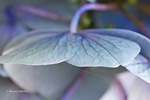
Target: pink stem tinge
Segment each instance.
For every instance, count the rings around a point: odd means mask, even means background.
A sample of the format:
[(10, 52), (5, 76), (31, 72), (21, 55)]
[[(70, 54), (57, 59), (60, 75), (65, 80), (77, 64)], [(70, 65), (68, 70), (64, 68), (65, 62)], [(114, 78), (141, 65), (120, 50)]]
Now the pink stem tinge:
[(116, 88), (117, 86), (117, 91), (119, 99), (120, 100), (127, 100), (127, 96), (123, 87), (119, 79), (117, 78), (116, 77), (114, 81), (115, 81)]
[(78, 28), (78, 24), (81, 16), (84, 12), (91, 10), (103, 11), (108, 10), (113, 10), (117, 8), (118, 6), (118, 5), (113, 3), (107, 4), (92, 3), (90, 4), (86, 4), (82, 6), (81, 5), (81, 9), (80, 7), (79, 9), (75, 14), (72, 20), (70, 28), (70, 32), (72, 33), (76, 33)]
[(87, 72), (85, 72), (89, 69), (88, 68), (84, 68), (82, 72), (81, 73), (74, 82), (69, 88), (65, 94), (62, 98), (61, 100), (70, 100), (70, 98), (73, 94), (79, 87), (80, 85), (83, 81), (87, 75)]
[(15, 4), (11, 6), (12, 10), (24, 11), (25, 12), (35, 15), (42, 17), (48, 18), (56, 21), (60, 21), (64, 22), (68, 24), (70, 24), (70, 20), (61, 16), (51, 12), (47, 12), (47, 11), (32, 7), (27, 5), (19, 4)]

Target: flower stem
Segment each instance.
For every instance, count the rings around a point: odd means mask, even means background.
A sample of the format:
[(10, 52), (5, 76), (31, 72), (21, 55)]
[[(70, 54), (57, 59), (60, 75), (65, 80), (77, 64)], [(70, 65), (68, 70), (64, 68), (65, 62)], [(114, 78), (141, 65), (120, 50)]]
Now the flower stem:
[(52, 12), (47, 12), (47, 11), (32, 7), (27, 5), (19, 4), (15, 4), (13, 5), (12, 5), (9, 7), (11, 11), (12, 10), (18, 11), (16, 10), (26, 12), (31, 14), (46, 18), (51, 19), (56, 21), (60, 21), (64, 22), (68, 24), (70, 24), (70, 20), (66, 18), (56, 14)]
[(80, 18), (84, 12), (91, 10), (102, 11), (109, 10), (113, 10), (117, 8), (118, 6), (117, 5), (113, 3), (107, 4), (92, 3), (90, 4), (86, 4), (80, 7), (79, 10), (78, 9), (74, 16), (71, 23), (70, 30), (71, 33), (76, 33), (78, 29), (78, 25)]
[(65, 94), (62, 98), (61, 100), (70, 100), (70, 98), (73, 94), (79, 87), (80, 85), (83, 81), (87, 75), (87, 72), (86, 71), (90, 68), (84, 68), (82, 72), (81, 73), (74, 82), (69, 88)]
[(127, 96), (123, 87), (122, 84), (118, 78), (114, 78), (116, 79), (114, 81), (117, 88), (117, 92), (119, 97), (119, 100), (127, 100)]
[(140, 3), (142, 2), (136, 4), (137, 8), (138, 7), (144, 12), (149, 15), (150, 15), (150, 10), (149, 12), (150, 8), (149, 4), (145, 3)]

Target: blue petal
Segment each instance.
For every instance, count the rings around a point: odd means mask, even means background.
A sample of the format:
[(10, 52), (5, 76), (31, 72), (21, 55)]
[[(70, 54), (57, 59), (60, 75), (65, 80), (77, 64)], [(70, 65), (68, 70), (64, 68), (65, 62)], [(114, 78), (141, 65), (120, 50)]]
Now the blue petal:
[(150, 83), (150, 62), (144, 57), (140, 55), (138, 55), (130, 64), (125, 66), (127, 69), (142, 79), (149, 83)]
[(149, 53), (150, 49), (150, 40), (146, 37), (136, 32), (130, 31), (131, 30), (117, 29), (95, 29), (93, 30), (86, 30), (82, 32), (86, 32), (95, 33), (99, 34), (112, 36), (126, 39), (136, 42), (141, 48), (141, 53), (140, 51), (141, 55), (142, 55), (146, 58), (150, 60), (150, 51)]
[[(92, 66), (96, 67), (98, 66), (113, 67), (117, 67), (120, 65), (126, 65), (130, 63), (137, 55), (140, 51), (140, 47), (135, 43), (129, 40), (124, 39), (113, 36), (96, 34), (92, 32), (87, 32), (76, 34), (67, 34), (67, 32), (61, 33), (63, 32), (53, 32), (46, 30), (48, 31), (35, 31), (28, 35), (21, 36), (16, 39), (9, 44), (14, 45), (14, 46), (5, 51), (5, 55), (4, 55), (0, 57), (0, 62), (3, 63), (16, 64), (37, 65), (43, 65), (60, 63), (61, 62), (66, 61), (71, 64), (77, 66), (81, 66), (85, 67), (88, 66)], [(108, 34), (112, 32), (110, 31), (104, 31)], [(103, 30), (98, 30), (99, 33), (103, 32)], [(122, 34), (121, 31), (120, 34)], [(16, 44), (19, 43), (18, 45)]]
[[(69, 58), (74, 54), (75, 50), (71, 49), (74, 48), (75, 48), (71, 41), (69, 40), (70, 36), (70, 35), (62, 33), (51, 33), (46, 31), (45, 33), (43, 30), (41, 34), (36, 31), (30, 34), (19, 37), (21, 38), (14, 39), (13, 43), (11, 43), (15, 46), (5, 51), (6, 54), (7, 52), (7, 55), (2, 56), (0, 60), (4, 63), (14, 64), (18, 64), (35, 65), (43, 65), (54, 64), (62, 62)], [(20, 43), (19, 45), (15, 44), (16, 43)], [(20, 42), (21, 40), (22, 39), (23, 39), (22, 42)], [(37, 34), (34, 34), (35, 33)], [(18, 41), (15, 41), (16, 40)]]
[[(66, 61), (69, 63), (73, 65), (80, 66), (80, 67), (89, 66), (98, 67), (96, 66), (113, 67), (117, 67), (120, 65), (126, 65), (130, 63), (137, 55), (140, 51), (140, 47), (135, 43), (129, 40), (124, 39), (111, 36), (96, 34), (90, 33), (86, 33), (81, 35), (76, 35), (76, 44), (77, 50), (75, 53), (75, 55), (68, 60)], [(99, 32), (101, 33), (100, 29)]]
[(56, 64), (52, 65), (34, 66), (18, 65), (12, 64), (4, 64), (4, 68), (12, 80), (19, 86), (23, 89), (28, 90), (28, 91), (33, 93), (37, 93), (45, 97), (49, 97), (50, 98), (46, 100), (60, 100), (57, 98), (60, 98), (66, 89), (71, 85), (74, 80), (82, 70), (78, 68), (73, 68), (75, 67), (69, 64), (64, 62), (65, 63)]

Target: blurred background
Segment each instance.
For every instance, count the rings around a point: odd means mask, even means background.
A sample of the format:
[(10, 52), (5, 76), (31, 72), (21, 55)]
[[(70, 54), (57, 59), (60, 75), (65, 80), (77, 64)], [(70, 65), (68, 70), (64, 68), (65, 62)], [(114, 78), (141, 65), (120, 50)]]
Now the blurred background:
[[(126, 29), (134, 31), (146, 36), (146, 37), (150, 37), (150, 0), (0, 0), (0, 49), (1, 55), (5, 50), (7, 44), (14, 38), (21, 34), (34, 30), (42, 29), (63, 30), (69, 30), (70, 23), (75, 13), (79, 8), (81, 6), (88, 3), (96, 3), (107, 4), (111, 3), (118, 6), (117, 8), (103, 11), (89, 11), (84, 13), (81, 18), (78, 26), (79, 30), (85, 29), (102, 28), (115, 28)], [(121, 67), (112, 69), (100, 67), (101, 68), (78, 68), (74, 66), (65, 63), (60, 64), (61, 68), (56, 65), (52, 66), (35, 66), (15, 65), (11, 66), (7, 65), (1, 65), (0, 74), (0, 100), (101, 100), (100, 98), (105, 92), (109, 87), (113, 80), (115, 76), (119, 73), (126, 71), (127, 70)]]

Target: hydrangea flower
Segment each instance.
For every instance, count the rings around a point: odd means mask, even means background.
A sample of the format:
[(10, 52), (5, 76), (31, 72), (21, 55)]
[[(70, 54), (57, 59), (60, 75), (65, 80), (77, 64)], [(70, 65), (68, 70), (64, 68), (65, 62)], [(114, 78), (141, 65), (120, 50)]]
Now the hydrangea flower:
[[(84, 98), (95, 99), (99, 98), (99, 91), (103, 92), (102, 91), (103, 87), (108, 82), (102, 81), (103, 79), (93, 76), (93, 74), (89, 74), (86, 72), (84, 72), (84, 74), (87, 73), (87, 75), (85, 75), (85, 79), (81, 80), (81, 84), (79, 84), (79, 87), (83, 87), (81, 89), (77, 87), (74, 91), (73, 95), (72, 95), (68, 97), (68, 94), (70, 94), (70, 90), (68, 90), (68, 86), (69, 88), (73, 83), (78, 84), (78, 82), (74, 81), (77, 77), (77, 81), (78, 79), (78, 75), (80, 80), (80, 75), (82, 72), (82, 70), (80, 69), (74, 68), (74, 66), (68, 64), (64, 62), (64, 63), (57, 64), (53, 65), (32, 66), (22, 65), (8, 64), (4, 64), (4, 68), (9, 77), (10, 78), (20, 87), (24, 89), (29, 91), (31, 93), (36, 93), (43, 96), (48, 99), (52, 99), (56, 100), (57, 99), (62, 98), (65, 100), (66, 98), (70, 98), (74, 99), (79, 98)], [(5, 44), (5, 49), (6, 51), (14, 48), (17, 46), (19, 46), (18, 44), (19, 42), (21, 43), (22, 41), (20, 37), (19, 40), (20, 41), (13, 42), (14, 41), (9, 42), (6, 46)], [(87, 93), (89, 93), (89, 92), (97, 92), (91, 96), (87, 97)], [(81, 94), (79, 93), (83, 91), (86, 93), (79, 97), (75, 95), (80, 95)], [(101, 69), (89, 69), (92, 70), (98, 70), (99, 72), (99, 73), (103, 70)], [(91, 82), (90, 84), (86, 83), (86, 82), (91, 80), (96, 80)], [(102, 84), (102, 87), (97, 88), (98, 84)], [(31, 35), (27, 33), (29, 32), (25, 32), (26, 35)], [(86, 90), (90, 90), (91, 91), (88, 92), (86, 92)], [(90, 89), (93, 88), (93, 90), (92, 91)], [(64, 96), (64, 97), (61, 96), (65, 95)], [(94, 88), (95, 86), (95, 90)]]
[[(16, 42), (19, 42), (20, 44), (12, 48), (7, 50), (4, 55), (0, 57), (0, 62), (5, 63), (16, 64), (37, 65), (44, 65), (55, 64), (66, 61), (70, 64), (77, 66), (96, 66), (117, 67), (121, 65), (126, 65), (130, 63), (137, 55), (140, 51), (140, 47), (134, 42), (127, 39), (121, 38), (115, 36), (111, 36), (108, 34), (112, 32), (115, 34), (118, 30), (113, 30), (101, 29), (98, 33), (87, 31), (81, 31), (77, 32), (77, 27), (80, 16), (83, 12), (89, 9), (111, 9), (109, 8), (108, 8), (104, 5), (93, 4), (89, 4), (82, 7), (75, 15), (71, 24), (70, 28), (70, 32), (66, 31), (63, 32), (59, 31), (44, 30), (34, 31), (30, 33), (21, 36), (21, 37), (17, 38), (12, 41), (12, 44)], [(120, 34), (131, 33), (132, 35), (131, 31), (124, 30), (120, 30)], [(111, 7), (114, 8), (113, 4)]]
[[(85, 78), (86, 75), (82, 74), (81, 70), (74, 69), (75, 66), (79, 67), (109, 67), (113, 68), (117, 67), (121, 65), (125, 67), (140, 77), (147, 81), (148, 73), (146, 76), (142, 76), (137, 69), (140, 67), (134, 66), (135, 70), (129, 66), (134, 64), (134, 62), (140, 61), (133, 58), (138, 58), (138, 54), (142, 48), (141, 54), (144, 55), (143, 49), (145, 49), (144, 43), (145, 45), (149, 45), (149, 40), (138, 33), (126, 30), (114, 29), (96, 29), (77, 31), (78, 22), (81, 15), (84, 11), (92, 9), (97, 9), (95, 10), (104, 9), (110, 9), (104, 5), (94, 4), (90, 4), (82, 7), (75, 15), (73, 19), (70, 27), (70, 31), (62, 31), (44, 30), (46, 29), (29, 32), (26, 32), (25, 34), (18, 37), (14, 39), (5, 47), (5, 52), (4, 50), (3, 55), (0, 59), (0, 62), (5, 64), (5, 69), (8, 74), (17, 85), (24, 89), (28, 90), (33, 93), (37, 93), (49, 99), (59, 99), (63, 94), (62, 100), (68, 100), (79, 99), (79, 97), (83, 99), (89, 100), (98, 98), (98, 93), (106, 90), (102, 86), (105, 86), (107, 82), (100, 80), (94, 78), (90, 75)], [(96, 93), (89, 97), (86, 93), (83, 97), (79, 94), (83, 91), (89, 94)], [(81, 77), (85, 77), (82, 80), (78, 79), (78, 76), (81, 72)], [(142, 70), (148, 66), (142, 66)], [(114, 5), (110, 5), (111, 8), (114, 8)], [(71, 89), (67, 89), (70, 84)], [(97, 87), (100, 83), (102, 85)], [(99, 68), (95, 68), (96, 71)], [(77, 80), (73, 81), (75, 80), (77, 76)]]

